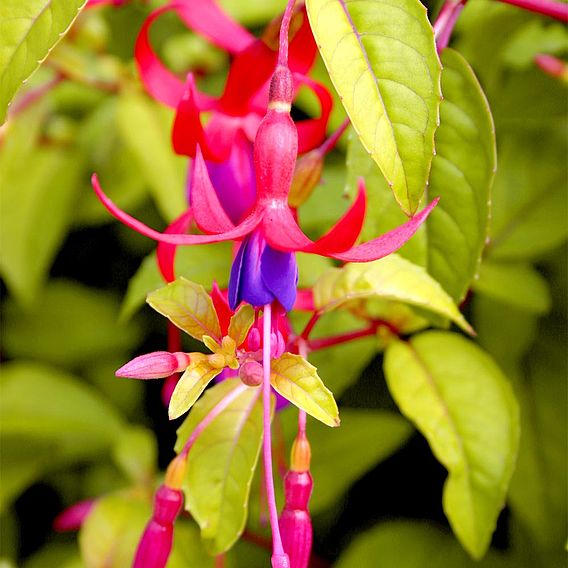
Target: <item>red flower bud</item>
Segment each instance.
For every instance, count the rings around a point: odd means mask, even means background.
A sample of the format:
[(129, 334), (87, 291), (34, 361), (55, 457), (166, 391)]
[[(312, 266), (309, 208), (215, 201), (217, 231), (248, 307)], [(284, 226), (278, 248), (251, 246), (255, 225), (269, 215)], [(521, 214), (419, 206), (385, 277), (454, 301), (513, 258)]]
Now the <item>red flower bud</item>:
[(291, 568), (307, 568), (311, 552), (312, 542), (312, 526), (308, 506), (313, 486), (311, 475), (308, 471), (301, 472), (289, 471), (284, 478), (285, 490), (285, 506), (280, 516), (279, 523), (284, 550), (289, 556)]
[(116, 371), (115, 375), (119, 377), (145, 379), (163, 378), (185, 370), (189, 364), (189, 356), (183, 352), (171, 353), (164, 351), (159, 351), (147, 354), (135, 358)]
[(172, 548), (174, 523), (181, 509), (183, 501), (183, 495), (181, 491), (163, 485), (158, 488), (155, 496), (153, 517), (146, 527), (136, 553), (133, 568), (165, 568)]
[(80, 529), (83, 523), (90, 513), (96, 502), (94, 499), (90, 499), (78, 502), (62, 511), (55, 519), (53, 523), (53, 527), (55, 531), (59, 532), (76, 531)]

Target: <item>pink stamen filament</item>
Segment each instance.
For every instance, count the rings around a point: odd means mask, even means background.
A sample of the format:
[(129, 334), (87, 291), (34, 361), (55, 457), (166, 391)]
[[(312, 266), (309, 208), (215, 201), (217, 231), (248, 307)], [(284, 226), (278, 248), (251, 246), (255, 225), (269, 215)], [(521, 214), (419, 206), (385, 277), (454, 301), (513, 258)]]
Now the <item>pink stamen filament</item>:
[(273, 568), (289, 566), (288, 556), (284, 553), (279, 527), (273, 480), (271, 436), (271, 385), (270, 381), (271, 367), (271, 305), (265, 304), (263, 314), (263, 374), (263, 425), (264, 429), (263, 446), (264, 479), (267, 498), (272, 535), (272, 543), (273, 547), (272, 562)]

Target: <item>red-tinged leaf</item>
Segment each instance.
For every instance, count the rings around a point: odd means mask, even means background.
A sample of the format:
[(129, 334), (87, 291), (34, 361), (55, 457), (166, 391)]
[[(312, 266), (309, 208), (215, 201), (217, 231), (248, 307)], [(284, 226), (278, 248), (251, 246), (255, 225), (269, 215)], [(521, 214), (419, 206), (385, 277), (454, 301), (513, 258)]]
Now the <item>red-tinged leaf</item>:
[[(171, 282), (175, 280), (175, 258), (177, 249), (177, 245), (168, 244), (159, 242), (157, 246), (156, 256), (159, 269), (163, 277), (166, 282)], [(167, 227), (164, 232), (168, 234), (185, 233), (189, 228), (193, 219), (193, 214), (190, 208)]]
[(95, 173), (91, 179), (93, 187), (97, 196), (101, 202), (109, 212), (113, 216), (127, 226), (141, 234), (157, 241), (177, 245), (194, 245), (211, 243), (242, 238), (256, 228), (262, 222), (262, 210), (258, 209), (254, 210), (245, 220), (232, 230), (227, 232), (215, 235), (199, 235), (173, 234), (161, 233), (149, 227), (140, 221), (134, 218), (116, 206), (104, 192)]
[(366, 207), (366, 194), (364, 182), (361, 178), (359, 185), (359, 191), (356, 199), (345, 215), (321, 238), (315, 244), (319, 250), (323, 250), (344, 251), (353, 246), (361, 232), (364, 220)]
[[(435, 199), (425, 208), (411, 219), (404, 224), (389, 232), (377, 238), (357, 246), (347, 251), (325, 255), (348, 262), (367, 262), (382, 258), (396, 251), (411, 238), (419, 227), (426, 219), (431, 211), (437, 204), (439, 199)], [(316, 247), (314, 247), (308, 252), (317, 252)]]
[(207, 159), (218, 160), (222, 158), (219, 153), (211, 149), (200, 119), (200, 109), (197, 103), (197, 91), (195, 85), (195, 81), (192, 73), (188, 73), (187, 79), (183, 94), (179, 102), (172, 132), (172, 141), (174, 149), (177, 154), (186, 155), (192, 157), (196, 156), (196, 149), (199, 145)]
[(192, 168), (190, 197), (191, 205), (196, 222), (200, 229), (207, 233), (220, 233), (234, 229), (234, 225), (226, 214), (217, 194), (212, 184), (199, 146), (197, 146), (196, 154)]
[(224, 336), (228, 334), (231, 317), (233, 313), (229, 306), (226, 295), (221, 290), (216, 282), (213, 282), (211, 297), (214, 307), (219, 319), (221, 330), (221, 334)]
[(329, 117), (333, 108), (333, 99), (326, 87), (305, 75), (294, 73), (294, 80), (301, 85), (305, 85), (312, 90), (319, 100), (321, 112), (320, 110), (320, 118), (303, 120), (296, 123), (298, 134), (298, 153), (304, 153), (320, 145), (325, 137)]
[[(212, 0), (201, 0), (189, 2), (173, 2), (154, 11), (145, 21), (137, 38), (135, 49), (135, 57), (142, 80), (147, 90), (154, 98), (167, 105), (175, 108), (180, 100), (184, 92), (183, 82), (173, 73), (163, 65), (151, 46), (149, 38), (149, 30), (154, 21), (165, 12), (173, 10), (193, 30), (204, 36), (220, 47), (232, 53), (236, 53), (244, 49), (254, 38), (249, 32), (232, 20)], [(201, 94), (197, 99), (198, 107), (203, 108), (211, 108), (214, 103), (214, 99)]]

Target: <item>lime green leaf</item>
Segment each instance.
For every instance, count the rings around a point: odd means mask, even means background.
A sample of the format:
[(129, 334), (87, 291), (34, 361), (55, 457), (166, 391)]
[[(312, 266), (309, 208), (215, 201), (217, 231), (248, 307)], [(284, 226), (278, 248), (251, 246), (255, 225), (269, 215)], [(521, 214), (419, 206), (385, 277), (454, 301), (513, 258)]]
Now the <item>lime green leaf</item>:
[(479, 293), (485, 295), (512, 306), (536, 314), (543, 314), (549, 311), (551, 302), (550, 293), (547, 281), (536, 269), (527, 264), (498, 264), (487, 262), (482, 264), (478, 280), (474, 282), (474, 290)]
[(167, 568), (185, 568), (192, 566), (203, 568), (214, 568), (215, 562), (215, 558), (208, 554), (200, 538), (199, 529), (193, 521), (185, 523), (183, 519), (178, 518), (175, 524), (174, 543), (172, 551), (167, 564)]
[(440, 83), (441, 69), (435, 46), (433, 32), (428, 20), (425, 7), (416, 0), (403, 0), (394, 4), (380, 0), (347, 3), (340, 0), (308, 0), (306, 4), (313, 33), (329, 73), (353, 125), (365, 147), (379, 166), (404, 211), (409, 215), (415, 212), (425, 190), (434, 150), (434, 134), (438, 119), (438, 109), (441, 98)]
[(223, 369), (216, 368), (211, 366), (207, 359), (195, 356), (202, 354), (191, 354), (192, 361), (178, 382), (172, 395), (169, 406), (168, 413), (171, 420), (179, 417), (190, 409), (199, 397), (211, 380), (220, 373)]
[(203, 287), (183, 278), (181, 278), (151, 293), (147, 297), (148, 304), (167, 318), (178, 327), (196, 339), (201, 340), (203, 335), (208, 335), (219, 341), (221, 333), (218, 317), (211, 299)]
[[(397, 414), (384, 411), (363, 409), (341, 408), (341, 428), (331, 430), (318, 422), (308, 424), (309, 437), (312, 450), (311, 472), (316, 489), (310, 500), (310, 511), (315, 514), (333, 505), (346, 491), (351, 485), (377, 464), (391, 455), (406, 442), (412, 431), (409, 423)], [(297, 411), (292, 406), (284, 415), (280, 414), (286, 439), (292, 441), (297, 433)]]
[(145, 526), (151, 516), (151, 507), (148, 501), (137, 499), (126, 494), (117, 494), (104, 497), (98, 501), (82, 526), (79, 535), (79, 543), (83, 561), (88, 568), (123, 568), (127, 566), (131, 566), (137, 546)]
[(79, 151), (50, 147), (35, 146), (46, 108), (40, 106), (10, 122), (8, 128), (7, 138), (0, 154), (0, 239), (3, 244), (0, 250), (0, 271), (9, 289), (23, 306), (29, 307), (37, 298), (55, 255), (64, 238), (71, 223), (84, 157)]
[(78, 547), (74, 544), (49, 543), (38, 552), (34, 554), (23, 564), (22, 568), (43, 568), (47, 567), (70, 568), (70, 566), (78, 566), (82, 568), (80, 560)]
[(496, 167), (495, 131), (488, 103), (476, 77), (465, 59), (459, 53), (446, 48), (442, 53), (442, 89), (445, 96), (440, 108), (441, 125), (436, 132), (436, 155), (433, 161), (428, 193), (429, 199), (440, 196), (440, 202), (426, 222), (427, 244), (427, 270), (458, 303), (462, 300), (478, 269), (488, 233), (490, 192)]
[[(338, 344), (332, 347), (310, 353), (310, 360), (318, 370), (318, 374), (325, 379), (325, 383), (332, 392), (338, 397), (357, 380), (377, 351), (377, 339), (372, 336), (355, 341)], [(361, 320), (346, 312), (338, 310), (325, 315), (318, 323), (311, 337), (315, 339), (361, 329)]]
[[(216, 281), (221, 288), (226, 287), (228, 283), (228, 272), (227, 267), (231, 262), (231, 247), (229, 243), (216, 243), (201, 247), (179, 247), (176, 253), (175, 265), (176, 273), (198, 284), (209, 287), (212, 281)], [(127, 320), (142, 306), (148, 293), (162, 286), (164, 282), (158, 268), (155, 251), (144, 259), (138, 270), (130, 281), (120, 314), (120, 320)]]
[(228, 332), (229, 336), (235, 340), (238, 347), (245, 341), (249, 331), (254, 321), (254, 309), (248, 304), (243, 304), (231, 318)]
[(391, 255), (377, 261), (361, 264), (349, 264), (340, 269), (335, 268), (327, 271), (314, 286), (314, 302), (317, 309), (324, 311), (331, 310), (348, 301), (369, 298), (380, 298), (398, 301), (422, 308), (449, 319), (471, 334), (471, 328), (461, 314), (451, 298), (431, 276), (421, 267), (413, 264), (395, 254)]
[(135, 325), (119, 326), (116, 321), (119, 305), (117, 300), (111, 295), (102, 291), (91, 289), (76, 283), (56, 280), (51, 282), (31, 311), (25, 313), (12, 302), (7, 303), (4, 318), (5, 327), (3, 336), (5, 352), (12, 357), (27, 357), (73, 368), (103, 355), (109, 355), (129, 349), (137, 342), (140, 336), (140, 330)]
[(390, 391), (403, 413), (412, 420), (428, 440), (433, 452), (449, 473), (444, 490), (444, 509), (454, 531), (466, 550), (475, 558), (481, 558), (489, 545), (499, 512), (504, 505), (507, 488), (513, 471), (517, 453), (519, 436), (519, 410), (510, 385), (492, 359), (474, 344), (457, 334), (433, 331), (417, 335), (408, 343), (397, 341), (388, 346), (385, 359), (385, 373)]
[(271, 368), (271, 384), (276, 391), (295, 405), (323, 423), (332, 427), (339, 426), (339, 418), (338, 409), (332, 393), (327, 389), (317, 373), (317, 369), (301, 356), (285, 352), (281, 357), (272, 361)]
[(137, 166), (143, 173), (158, 207), (165, 219), (170, 221), (182, 213), (188, 207), (185, 196), (185, 176), (186, 160), (172, 153), (170, 149), (170, 135), (172, 119), (171, 113), (143, 95), (131, 92), (120, 96), (117, 116), (119, 131), (125, 144), (137, 159)]
[(18, 0), (3, 0), (0, 4), (0, 35), (2, 42), (0, 53), (0, 124), (4, 122), (7, 108), (16, 92), (47, 56), (49, 52), (66, 33), (86, 2), (85, 0), (29, 0), (25, 2)]
[(124, 431), (115, 444), (112, 450), (113, 458), (115, 462), (121, 469), (132, 481), (144, 484), (151, 482), (155, 473), (157, 460), (157, 444), (155, 436), (152, 431), (142, 427), (133, 427)]
[(512, 565), (499, 555), (491, 552), (481, 565), (470, 559), (448, 533), (430, 523), (422, 522), (397, 521), (378, 525), (370, 530), (356, 537), (342, 554), (334, 567), (339, 568), (422, 568), (475, 568), (479, 566), (486, 568), (506, 568)]
[[(187, 496), (186, 507), (199, 524), (205, 544), (211, 553), (218, 554), (230, 548), (241, 534), (246, 522), (248, 498), (253, 475), (259, 455), (263, 429), (262, 419), (263, 413), (259, 389), (247, 388), (200, 434), (191, 450), (184, 487)], [(228, 379), (208, 390), (196, 404), (188, 417), (179, 429), (176, 450), (181, 451), (187, 439), (198, 424), (221, 400), (242, 384), (239, 379)]]

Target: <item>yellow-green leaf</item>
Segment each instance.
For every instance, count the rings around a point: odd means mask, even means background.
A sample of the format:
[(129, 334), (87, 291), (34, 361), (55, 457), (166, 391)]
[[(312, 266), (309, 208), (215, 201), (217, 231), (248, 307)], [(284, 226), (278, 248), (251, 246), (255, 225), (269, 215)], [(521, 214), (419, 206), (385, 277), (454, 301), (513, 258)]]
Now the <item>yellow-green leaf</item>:
[(4, 122), (7, 107), (17, 90), (47, 56), (49, 52), (65, 34), (85, 4), (87, 0), (1, 0), (0, 5), (0, 125)]
[(408, 342), (396, 341), (387, 348), (385, 359), (385, 374), (389, 388), (402, 413), (412, 420), (427, 439), (433, 452), (449, 473), (444, 490), (443, 500), (444, 510), (456, 535), (472, 557), (479, 559), (486, 553), (499, 514), (505, 503), (505, 498), (516, 460), (519, 441), (519, 409), (510, 384), (491, 357), (470, 341), (459, 335), (446, 332), (430, 331), (414, 337)]
[[(190, 409), (212, 379), (220, 373), (222, 369), (216, 368), (211, 365), (205, 357), (200, 357), (195, 361), (190, 364), (178, 382), (172, 395), (169, 406), (168, 413), (170, 419), (176, 419)], [(191, 355), (193, 360), (194, 354)]]
[(441, 99), (440, 81), (441, 69), (435, 46), (433, 31), (427, 17), (426, 8), (417, 0), (399, 0), (395, 2), (384, 0), (307, 0), (306, 4), (313, 33), (331, 78), (355, 129), (365, 147), (376, 162), (392, 188), (398, 202), (408, 215), (415, 212), (424, 193), (434, 152), (434, 134), (438, 120), (438, 110)]
[(325, 424), (332, 427), (339, 426), (339, 417), (337, 405), (332, 393), (327, 389), (317, 373), (317, 369), (307, 361), (300, 356), (285, 352), (281, 357), (273, 361), (271, 367), (271, 383), (275, 390), (298, 407)]
[(432, 277), (424, 269), (393, 253), (387, 257), (373, 262), (358, 264), (349, 264), (340, 269), (336, 268), (329, 269), (318, 281), (313, 289), (315, 308), (324, 311), (331, 310), (350, 300), (370, 298), (379, 298), (401, 302), (419, 307), (451, 320), (470, 334), (472, 329), (458, 309), (452, 299)]
[(235, 340), (237, 346), (240, 346), (245, 340), (251, 327), (254, 322), (254, 309), (248, 304), (243, 304), (231, 318), (228, 332), (230, 337)]
[(221, 333), (218, 317), (211, 299), (203, 287), (188, 280), (181, 278), (164, 287), (150, 293), (147, 298), (149, 305), (167, 318), (178, 327), (196, 339), (202, 340), (203, 335), (208, 335), (219, 341)]

